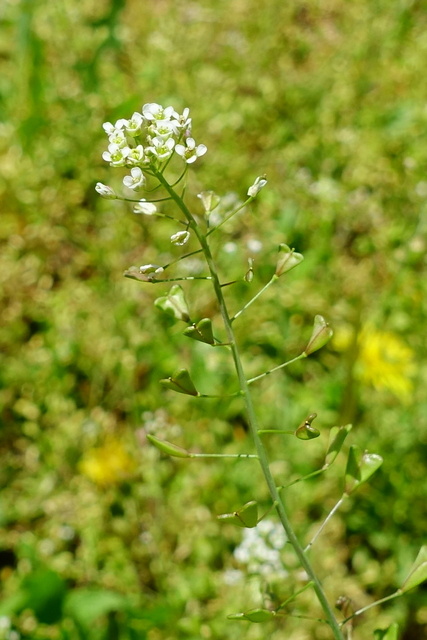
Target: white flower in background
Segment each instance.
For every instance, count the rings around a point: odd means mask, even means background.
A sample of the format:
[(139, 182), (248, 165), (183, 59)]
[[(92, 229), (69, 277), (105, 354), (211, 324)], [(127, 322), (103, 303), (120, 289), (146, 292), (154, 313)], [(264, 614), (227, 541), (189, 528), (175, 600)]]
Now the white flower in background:
[(142, 145), (138, 145), (130, 150), (129, 154), (127, 156), (127, 165), (138, 165), (144, 163), (146, 160), (144, 152), (144, 149)]
[(96, 183), (95, 189), (100, 196), (107, 199), (115, 199), (118, 197), (117, 196), (112, 188), (100, 182)]
[(130, 147), (124, 147), (122, 148), (117, 145), (113, 144), (109, 144), (108, 151), (103, 152), (102, 157), (105, 161), (109, 162), (111, 166), (120, 167), (125, 165), (127, 156), (130, 152)]
[(247, 246), (248, 250), (254, 253), (258, 253), (262, 250), (263, 246), (262, 242), (260, 240), (256, 239), (249, 239), (247, 242)]
[(145, 182), (145, 178), (142, 171), (139, 167), (135, 167), (131, 169), (131, 175), (123, 177), (123, 184), (127, 187), (131, 189), (135, 190), (142, 187)]
[(151, 141), (151, 146), (146, 149), (146, 151), (151, 153), (154, 156), (160, 160), (164, 160), (170, 157), (173, 151), (175, 145), (175, 141), (171, 138), (164, 140), (160, 138), (156, 137)]
[(143, 105), (142, 112), (143, 116), (148, 120), (169, 120), (173, 118), (178, 120), (179, 116), (171, 105), (165, 108), (160, 105), (156, 103), (148, 103)]
[(172, 235), (170, 239), (173, 244), (179, 246), (185, 245), (188, 241), (190, 237), (190, 233), (187, 231), (180, 231)]
[(124, 126), (126, 131), (129, 136), (134, 137), (140, 133), (144, 121), (142, 114), (138, 112), (134, 112), (132, 116), (126, 123)]
[(134, 206), (133, 211), (137, 214), (152, 215), (156, 213), (157, 209), (156, 205), (154, 203), (146, 202), (146, 199), (142, 199)]
[(260, 176), (256, 178), (255, 182), (249, 188), (247, 192), (247, 195), (251, 197), (256, 197), (256, 196), (263, 187), (267, 184), (267, 180), (265, 178), (265, 174), (264, 176)]
[(199, 157), (205, 154), (208, 148), (203, 144), (199, 144), (197, 147), (194, 138), (187, 138), (185, 142), (185, 146), (181, 144), (177, 144), (175, 147), (175, 150), (178, 155), (182, 156), (187, 163), (193, 163)]
[(286, 543), (287, 539), (282, 526), (270, 520), (262, 520), (255, 528), (245, 529), (244, 530), (242, 543), (234, 550), (234, 557), (242, 564), (246, 565), (249, 573), (258, 574), (267, 577), (273, 574), (285, 576), (287, 572), (283, 566), (280, 552)]

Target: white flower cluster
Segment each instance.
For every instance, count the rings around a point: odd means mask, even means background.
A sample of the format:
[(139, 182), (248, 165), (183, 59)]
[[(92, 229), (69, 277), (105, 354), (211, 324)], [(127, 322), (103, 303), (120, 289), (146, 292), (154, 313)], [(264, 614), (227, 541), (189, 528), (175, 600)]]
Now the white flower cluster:
[(234, 556), (238, 562), (247, 566), (249, 573), (255, 574), (268, 577), (273, 574), (283, 576), (287, 574), (282, 562), (280, 552), (287, 540), (285, 533), (281, 525), (277, 524), (270, 520), (263, 520), (254, 528), (245, 528), (242, 542), (234, 551)]
[(182, 157), (186, 163), (192, 163), (207, 152), (207, 147), (202, 144), (196, 145), (195, 141), (191, 136), (191, 121), (188, 108), (184, 109), (183, 114), (178, 114), (172, 106), (164, 107), (156, 103), (148, 103), (143, 105), (141, 113), (135, 112), (129, 120), (119, 119), (114, 125), (108, 121), (103, 126), (109, 141), (108, 150), (102, 154), (103, 159), (116, 167), (131, 167), (131, 175), (124, 178), (124, 185), (132, 189), (138, 189), (146, 181), (141, 169), (152, 167), (158, 168), (162, 163), (169, 159), (173, 152)]

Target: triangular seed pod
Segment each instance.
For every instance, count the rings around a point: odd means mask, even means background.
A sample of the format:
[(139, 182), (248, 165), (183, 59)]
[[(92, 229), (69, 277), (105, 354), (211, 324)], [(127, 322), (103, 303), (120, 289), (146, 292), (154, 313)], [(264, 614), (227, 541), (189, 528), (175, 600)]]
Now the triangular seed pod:
[(159, 450), (164, 453), (170, 456), (175, 457), (186, 458), (191, 457), (188, 451), (170, 442), (161, 440), (151, 434), (147, 434), (146, 437), (149, 442)]
[(191, 338), (211, 345), (215, 344), (212, 328), (212, 321), (208, 318), (203, 318), (203, 319), (189, 327), (184, 331), (184, 335)]
[(198, 396), (199, 394), (192, 381), (189, 373), (186, 369), (182, 369), (177, 372), (171, 377), (164, 379), (160, 380), (160, 384), (170, 389), (183, 394), (194, 396)]

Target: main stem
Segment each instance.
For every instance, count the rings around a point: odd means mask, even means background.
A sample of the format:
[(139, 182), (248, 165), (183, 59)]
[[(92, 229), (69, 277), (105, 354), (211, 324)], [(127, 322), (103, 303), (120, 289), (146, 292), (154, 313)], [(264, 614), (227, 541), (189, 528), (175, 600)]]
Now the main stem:
[(314, 589), (336, 640), (345, 640), (331, 606), (328, 601), (321, 583), (297, 538), (289, 519), (282, 499), (276, 487), (275, 481), (270, 470), (269, 463), (266, 452), (258, 432), (259, 426), (248, 384), (244, 372), (231, 321), (222, 291), (215, 264), (206, 237), (202, 232), (193, 216), (183, 201), (169, 184), (161, 173), (156, 172), (156, 176), (160, 182), (183, 213), (188, 221), (189, 225), (196, 235), (202, 248), (212, 278), (212, 282), (219, 305), (232, 354), (242, 396), (244, 400), (250, 430), (265, 480), (268, 486), (270, 495), (288, 539), (294, 550), (302, 566), (313, 584)]

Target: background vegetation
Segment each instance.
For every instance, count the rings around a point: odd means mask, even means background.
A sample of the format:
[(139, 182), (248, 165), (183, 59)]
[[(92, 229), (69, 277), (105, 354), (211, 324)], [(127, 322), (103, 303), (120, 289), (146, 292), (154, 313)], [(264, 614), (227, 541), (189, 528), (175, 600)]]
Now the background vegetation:
[[(9, 638), (112, 639), (253, 639), (296, 640), (328, 638), (327, 629), (293, 620), (257, 625), (228, 621), (225, 615), (260, 605), (259, 582), (249, 575), (230, 585), (231, 569), (242, 569), (232, 555), (242, 532), (220, 525), (215, 517), (251, 499), (267, 498), (249, 463), (202, 463), (165, 459), (145, 444), (145, 430), (199, 451), (248, 451), (244, 416), (238, 400), (196, 402), (161, 389), (157, 380), (186, 365), (207, 390), (228, 389), (235, 381), (227, 357), (181, 337), (183, 326), (164, 319), (152, 303), (165, 289), (122, 279), (129, 265), (169, 260), (168, 227), (136, 218), (123, 204), (100, 199), (94, 191), (96, 180), (118, 187), (122, 176), (100, 159), (106, 144), (102, 123), (129, 116), (147, 102), (191, 108), (195, 138), (209, 150), (191, 177), (190, 205), (200, 207), (193, 194), (212, 188), (228, 202), (241, 198), (256, 176), (266, 172), (269, 182), (257, 201), (226, 227), (226, 238), (215, 247), (226, 279), (244, 273), (248, 257), (255, 257), (255, 281), (229, 292), (244, 302), (270, 277), (278, 243), (286, 242), (305, 255), (305, 263), (244, 315), (239, 325), (249, 375), (255, 375), (299, 353), (310, 334), (313, 316), (321, 312), (336, 329), (336, 341), (307, 361), (261, 382), (254, 393), (265, 427), (293, 427), (314, 410), (323, 436), (311, 443), (270, 440), (277, 478), (287, 479), (317, 468), (332, 425), (353, 422), (352, 441), (385, 457), (383, 468), (342, 510), (319, 541), (319, 569), (331, 598), (346, 594), (361, 606), (396, 589), (426, 536), (427, 372), (425, 363), (427, 186), (426, 7), (420, 0), (292, 0), (200, 0), (127, 0), (3, 0), (0, 9), (0, 238), (1, 328), (0, 404), (1, 434), (0, 556), (2, 635)], [(423, 588), (366, 615), (356, 638), (372, 638), (372, 630), (398, 620), (403, 640), (420, 640), (427, 632), (427, 595)], [(288, 496), (300, 532), (310, 531), (340, 496), (341, 462), (326, 478), (300, 485)], [(199, 284), (185, 290), (198, 315), (217, 317), (207, 286)]]

